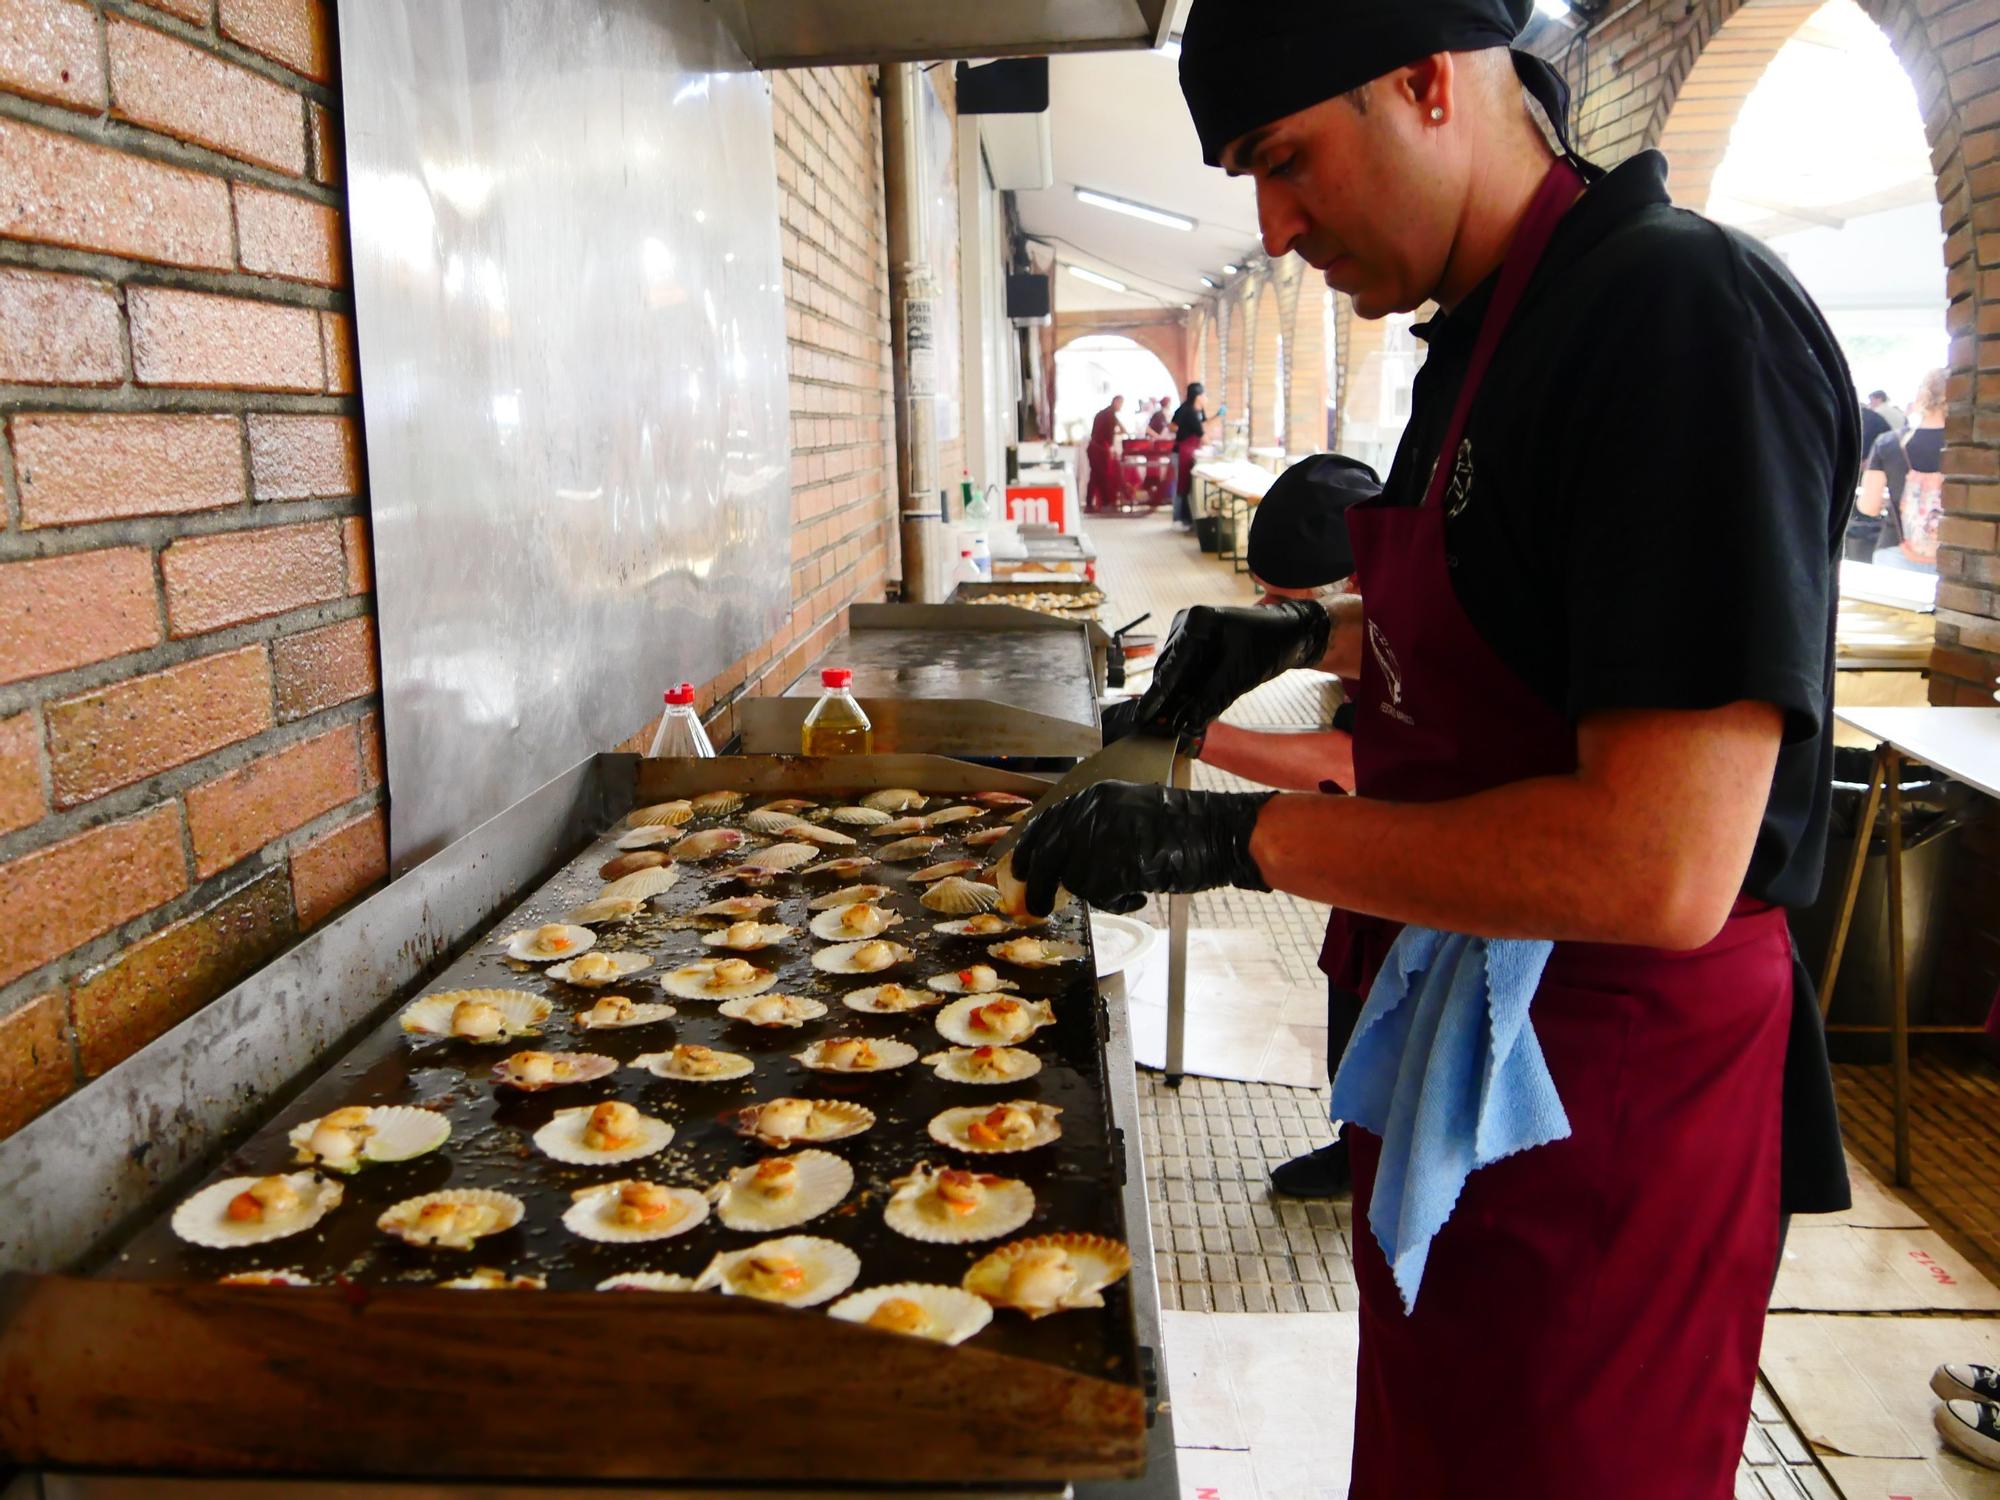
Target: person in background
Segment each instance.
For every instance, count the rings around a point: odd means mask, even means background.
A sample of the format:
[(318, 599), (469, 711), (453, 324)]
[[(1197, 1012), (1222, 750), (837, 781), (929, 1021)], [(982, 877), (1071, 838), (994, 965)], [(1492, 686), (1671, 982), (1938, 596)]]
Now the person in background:
[(1877, 390), (1870, 393), (1868, 407), (1889, 426), (1890, 430), (1900, 435), (1908, 428), (1908, 420), (1903, 410), (1893, 405), (1884, 391)]
[(1096, 414), (1087, 448), (1089, 471), (1086, 492), (1086, 508), (1092, 510), (1115, 508), (1123, 495), (1123, 483), (1113, 444), (1127, 435), (1119, 418), (1124, 400), (1123, 395), (1114, 395), (1107, 406)]
[(1171, 419), (1171, 397), (1162, 397), (1153, 409), (1146, 426), (1148, 434), (1156, 437), (1163, 435), (1167, 432)]
[(1185, 528), (1193, 525), (1191, 502), (1196, 455), (1204, 440), (1206, 421), (1208, 417), (1204, 385), (1199, 381), (1188, 384), (1186, 398), (1171, 418), (1176, 440), (1177, 484), (1173, 521)]
[(1923, 377), (1911, 407), (1916, 423), (1903, 438), (1894, 430), (1878, 439), (1868, 455), (1856, 514), (1879, 519), (1872, 561), (1878, 565), (1935, 574), (1942, 505), (1942, 458), (1948, 372), (1939, 368)]
[[(1843, 559), (1872, 563), (1882, 522), (1878, 516), (1866, 514), (1857, 506), (1850, 516), (1844, 542)], [(1859, 404), (1862, 436), (1861, 449), (1865, 469), (1877, 443), (1883, 436), (1895, 434), (1889, 423), (1866, 401)]]

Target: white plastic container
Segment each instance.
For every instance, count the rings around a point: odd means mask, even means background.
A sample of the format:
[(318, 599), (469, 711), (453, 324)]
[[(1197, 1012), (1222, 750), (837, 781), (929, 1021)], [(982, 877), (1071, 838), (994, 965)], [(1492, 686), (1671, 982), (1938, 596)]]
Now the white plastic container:
[(665, 693), (666, 710), (649, 752), (649, 757), (713, 758), (714, 750), (694, 709), (695, 694), (692, 684), (684, 683)]

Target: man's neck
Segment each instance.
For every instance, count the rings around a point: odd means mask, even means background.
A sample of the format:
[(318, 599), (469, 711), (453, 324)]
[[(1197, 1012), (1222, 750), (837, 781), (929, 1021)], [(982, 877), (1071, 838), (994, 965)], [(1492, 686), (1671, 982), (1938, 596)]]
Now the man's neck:
[(1497, 160), (1477, 164), (1471, 179), (1473, 183), (1443, 276), (1433, 297), (1448, 313), (1490, 277), (1502, 266), (1533, 200), (1556, 157), (1537, 136), (1534, 147), (1500, 152)]

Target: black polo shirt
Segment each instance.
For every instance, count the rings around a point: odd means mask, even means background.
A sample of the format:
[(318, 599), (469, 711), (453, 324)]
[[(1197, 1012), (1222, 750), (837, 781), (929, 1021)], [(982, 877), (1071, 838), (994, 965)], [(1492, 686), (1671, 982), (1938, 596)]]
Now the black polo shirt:
[[(1758, 242), (1670, 204), (1663, 156), (1645, 152), (1596, 181), (1564, 218), (1492, 365), (1468, 425), (1473, 473), (1462, 507), (1446, 511), (1445, 544), (1455, 596), (1473, 625), (1532, 690), (1573, 719), (1614, 709), (1710, 709), (1743, 699), (1770, 702), (1784, 710), (1784, 739), (1745, 885), (1747, 894), (1784, 906), (1810, 904), (1820, 886), (1832, 761), (1831, 722), (1837, 565), (1861, 459), (1858, 410), (1845, 360), (1824, 318), (1782, 264)], [(1849, 1201), (1838, 1121), (1813, 987), (1795, 953), (1795, 996), (1784, 1088), (1783, 1206), (1786, 1213), (1838, 1211)], [(1388, 503), (1420, 504), (1494, 286), (1492, 281), (1422, 330), (1430, 351), (1415, 383), (1412, 416), (1385, 489)]]

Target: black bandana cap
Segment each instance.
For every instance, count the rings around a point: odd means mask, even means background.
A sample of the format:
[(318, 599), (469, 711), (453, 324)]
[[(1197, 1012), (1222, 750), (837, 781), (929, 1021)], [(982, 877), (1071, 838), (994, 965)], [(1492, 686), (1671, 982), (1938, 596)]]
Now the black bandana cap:
[(1345, 513), (1350, 506), (1379, 498), (1383, 483), (1369, 465), (1340, 454), (1320, 454), (1297, 463), (1280, 475), (1255, 509), (1245, 552), (1247, 568), (1266, 585), (1290, 589), (1319, 589), (1354, 574), (1355, 564)]
[[(1180, 81), (1209, 166), (1219, 166), (1222, 149), (1243, 135), (1342, 94), (1431, 54), (1510, 47), (1532, 18), (1535, 0), (1195, 0), (1183, 28)], [(1516, 68), (1561, 129), (1567, 102), (1567, 87), (1543, 60), (1516, 52)]]

